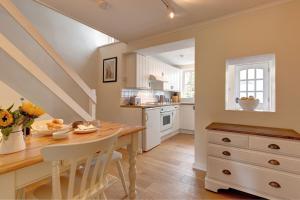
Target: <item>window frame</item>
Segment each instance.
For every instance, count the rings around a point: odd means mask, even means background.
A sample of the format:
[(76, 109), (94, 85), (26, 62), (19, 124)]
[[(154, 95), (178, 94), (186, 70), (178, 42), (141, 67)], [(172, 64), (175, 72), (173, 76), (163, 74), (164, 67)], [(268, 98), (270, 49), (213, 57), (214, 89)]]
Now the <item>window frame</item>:
[[(256, 73), (256, 69), (264, 69), (264, 79), (256, 79), (256, 74), (253, 79), (249, 79), (246, 73), (246, 85), (248, 80), (264, 80), (263, 84), (264, 92), (264, 103), (260, 103), (255, 111), (275, 112), (275, 54), (267, 54), (265, 55), (260, 55), (240, 58), (230, 59), (226, 60), (226, 93), (225, 106), (225, 110), (242, 110), (236, 101), (236, 97), (240, 97), (240, 71), (244, 70), (255, 69), (255, 75)], [(254, 94), (256, 91), (256, 81), (254, 87)]]
[[(236, 65), (235, 76), (235, 81), (236, 85), (235, 90), (235, 98), (240, 98), (240, 93), (244, 91), (240, 91), (240, 85), (241, 81), (246, 81), (246, 88), (245, 93), (253, 92), (254, 94), (258, 92), (263, 92), (263, 103), (260, 102), (257, 108), (257, 110), (269, 110), (269, 104), (270, 100), (269, 93), (269, 80), (270, 78), (269, 71), (270, 73), (269, 64), (265, 62), (257, 62), (259, 63), (254, 63), (246, 64)], [(263, 80), (263, 91), (257, 91), (256, 88), (256, 81), (258, 80)], [(256, 78), (256, 70), (259, 69), (263, 69), (263, 78)], [(249, 92), (248, 87), (248, 81), (254, 81), (254, 90)], [(250, 69), (254, 69), (254, 79), (249, 79), (248, 76), (248, 70)], [(240, 78), (240, 72), (244, 70), (247, 70), (246, 77), (246, 79), (242, 80)], [(249, 96), (248, 93), (246, 96), (250, 97)], [(239, 107), (238, 103), (237, 106)]]
[(182, 92), (181, 98), (185, 100), (194, 100), (195, 92), (195, 79), (193, 80), (194, 90), (194, 96), (192, 97), (186, 97), (182, 95), (184, 95), (186, 86), (185, 81), (185, 75), (186, 73), (190, 73), (190, 72), (194, 73), (194, 78), (195, 76), (195, 70), (193, 69), (184, 69), (186, 70), (182, 70), (181, 75), (182, 73), (181, 89), (181, 94)]

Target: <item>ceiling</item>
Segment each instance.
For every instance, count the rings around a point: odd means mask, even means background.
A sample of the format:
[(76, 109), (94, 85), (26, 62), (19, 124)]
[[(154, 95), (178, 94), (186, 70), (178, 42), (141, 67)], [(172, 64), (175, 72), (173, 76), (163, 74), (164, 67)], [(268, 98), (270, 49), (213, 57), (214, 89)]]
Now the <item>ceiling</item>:
[(171, 65), (181, 67), (179, 66), (191, 65), (195, 63), (195, 47), (189, 47), (191, 48), (180, 49), (173, 51), (166, 52), (152, 56), (162, 61)]
[(124, 42), (135, 40), (173, 30), (196, 23), (213, 19), (244, 10), (270, 3), (272, 3), (283, 0), (168, 0), (176, 13), (175, 18), (171, 20), (168, 16), (168, 12), (160, 0), (105, 0), (109, 3), (109, 8), (103, 10), (97, 3), (98, 0), (35, 0), (60, 12), (65, 15), (73, 18), (106, 34), (116, 38), (121, 41)]
[(168, 64), (178, 67), (180, 67), (188, 65), (193, 65), (195, 62), (195, 43), (194, 39), (188, 39), (186, 40), (182, 40), (174, 42), (164, 44), (150, 47), (149, 48), (141, 49), (137, 50), (138, 53), (146, 56), (150, 56)]

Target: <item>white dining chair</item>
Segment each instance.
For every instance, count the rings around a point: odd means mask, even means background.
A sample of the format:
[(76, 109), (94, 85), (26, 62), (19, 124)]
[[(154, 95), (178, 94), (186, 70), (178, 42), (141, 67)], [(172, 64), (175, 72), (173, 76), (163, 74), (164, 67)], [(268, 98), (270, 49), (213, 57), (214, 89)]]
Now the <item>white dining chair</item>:
[[(32, 198), (39, 199), (78, 199), (82, 200), (87, 199), (97, 199), (101, 198), (106, 199), (104, 191), (106, 188), (110, 186), (106, 180), (106, 172), (108, 165), (111, 160), (114, 146), (117, 140), (119, 132), (118, 132), (113, 135), (108, 137), (84, 143), (52, 145), (46, 147), (41, 150), (41, 153), (45, 161), (50, 161), (52, 164), (52, 182), (41, 186), (32, 191), (27, 198), (32, 199)], [(70, 168), (66, 171), (63, 170), (62, 163), (70, 163)], [(84, 166), (82, 174), (78, 172), (78, 166)], [(96, 155), (96, 160), (94, 164), (92, 164), (95, 159)]]
[(113, 151), (112, 160), (116, 165), (118, 171), (119, 177), (121, 181), (126, 197), (128, 194), (128, 188), (126, 183), (125, 178), (123, 167), (121, 162), (122, 158), (122, 154), (121, 153), (117, 151)]

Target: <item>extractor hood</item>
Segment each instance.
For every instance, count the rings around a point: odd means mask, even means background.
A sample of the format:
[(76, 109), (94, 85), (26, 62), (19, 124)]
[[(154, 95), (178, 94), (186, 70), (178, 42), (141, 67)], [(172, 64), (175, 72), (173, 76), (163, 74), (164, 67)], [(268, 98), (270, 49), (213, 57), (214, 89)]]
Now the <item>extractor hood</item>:
[(150, 74), (152, 75), (149, 75), (149, 81), (152, 82), (168, 82), (164, 80), (164, 77), (155, 75)]

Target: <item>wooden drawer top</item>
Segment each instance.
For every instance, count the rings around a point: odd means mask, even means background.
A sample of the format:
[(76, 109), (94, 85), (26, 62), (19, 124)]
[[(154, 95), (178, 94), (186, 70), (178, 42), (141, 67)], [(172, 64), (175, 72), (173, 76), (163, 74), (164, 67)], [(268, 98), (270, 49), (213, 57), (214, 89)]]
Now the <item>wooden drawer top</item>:
[(287, 139), (300, 140), (300, 134), (295, 131), (291, 129), (274, 128), (270, 127), (253, 126), (245, 125), (231, 124), (223, 123), (219, 123), (213, 122), (215, 123), (212, 123), (208, 126), (205, 128), (208, 130), (222, 131), (236, 133), (252, 135), (264, 136), (271, 137)]

